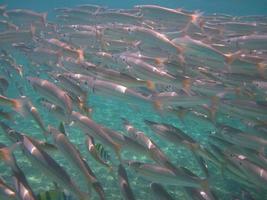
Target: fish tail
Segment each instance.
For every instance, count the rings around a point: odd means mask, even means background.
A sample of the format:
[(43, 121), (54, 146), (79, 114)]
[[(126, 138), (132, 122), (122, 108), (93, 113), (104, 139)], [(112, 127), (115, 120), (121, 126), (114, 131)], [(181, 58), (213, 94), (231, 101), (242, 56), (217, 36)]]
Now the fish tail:
[(98, 182), (93, 183), (92, 185), (94, 189), (98, 194), (101, 200), (105, 200), (105, 196), (104, 191), (100, 183)]
[(10, 163), (12, 162), (12, 158), (11, 155), (14, 150), (18, 147), (19, 144), (20, 146), (20, 142), (18, 142), (13, 144), (9, 147), (4, 147), (0, 149), (0, 158), (6, 162)]
[(155, 85), (153, 81), (147, 80), (146, 83), (146, 85), (148, 89), (153, 91), (154, 89), (155, 91)]
[(3, 16), (8, 18), (10, 16), (5, 12), (2, 14)]
[(182, 83), (182, 89), (188, 94), (190, 94), (192, 81), (191, 80), (190, 78), (187, 78), (183, 80)]
[(186, 115), (189, 111), (188, 109), (182, 107), (180, 108), (174, 109), (175, 113), (179, 119), (179, 121), (180, 119), (182, 123), (184, 123), (184, 119)]
[(242, 51), (240, 50), (234, 53), (224, 54), (223, 54), (226, 64), (230, 65), (231, 64), (237, 59), (239, 58), (242, 53)]
[(267, 64), (263, 62), (261, 62), (256, 65), (258, 73), (260, 73), (258, 74), (264, 78), (266, 78), (264, 76), (266, 68), (267, 68)]
[(155, 64), (158, 66), (162, 67), (164, 64), (165, 61), (166, 63), (167, 59), (163, 58), (155, 58)]
[(44, 13), (42, 13), (42, 23), (45, 27), (46, 25), (46, 20), (48, 13), (46, 12)]
[(195, 13), (191, 15), (191, 23), (192, 23), (198, 26), (202, 29), (205, 23), (204, 19), (202, 17), (204, 13), (202, 12), (197, 11), (196, 13), (195, 11)]
[(31, 34), (32, 38), (34, 38), (36, 33), (36, 27), (35, 26), (31, 24), (30, 29)]
[(62, 59), (61, 59), (63, 55), (62, 51), (59, 51), (56, 53), (57, 57), (57, 61), (56, 65), (58, 66), (62, 66)]
[(159, 111), (161, 111), (163, 108), (162, 102), (158, 100), (155, 100), (153, 103), (155, 109)]
[(81, 61), (79, 62), (84, 61), (84, 51), (81, 49), (77, 49), (78, 59), (78, 61)]
[(19, 68), (17, 69), (20, 76), (21, 77), (23, 77), (23, 68)]
[(24, 110), (24, 100), (22, 99), (12, 99), (12, 106), (15, 111), (24, 116), (26, 114)]
[(216, 122), (216, 113), (218, 109), (219, 101), (219, 97), (217, 96), (213, 96), (211, 100), (211, 104), (209, 108), (208, 107), (209, 112), (209, 116), (211, 121), (214, 122)]
[(9, 23), (8, 25), (8, 29), (11, 29), (17, 31), (19, 30), (19, 27), (13, 24)]

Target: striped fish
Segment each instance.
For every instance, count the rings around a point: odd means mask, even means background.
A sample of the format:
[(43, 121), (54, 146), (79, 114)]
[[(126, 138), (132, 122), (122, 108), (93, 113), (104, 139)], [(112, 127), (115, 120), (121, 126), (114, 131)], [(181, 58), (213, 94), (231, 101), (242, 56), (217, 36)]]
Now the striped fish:
[(70, 196), (72, 195), (69, 195), (62, 191), (58, 190), (50, 190), (42, 192), (41, 192), (37, 195), (37, 199), (40, 200), (74, 200), (74, 197)]
[(110, 160), (110, 155), (105, 149), (102, 144), (98, 143), (94, 145), (96, 146), (95, 147), (97, 150), (102, 159), (104, 159), (106, 161)]

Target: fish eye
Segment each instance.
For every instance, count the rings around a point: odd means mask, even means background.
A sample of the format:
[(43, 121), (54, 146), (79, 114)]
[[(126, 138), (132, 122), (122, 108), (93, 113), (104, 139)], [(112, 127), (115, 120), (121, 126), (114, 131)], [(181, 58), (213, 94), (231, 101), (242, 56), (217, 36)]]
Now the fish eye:
[(86, 81), (83, 83), (86, 85), (89, 83)]

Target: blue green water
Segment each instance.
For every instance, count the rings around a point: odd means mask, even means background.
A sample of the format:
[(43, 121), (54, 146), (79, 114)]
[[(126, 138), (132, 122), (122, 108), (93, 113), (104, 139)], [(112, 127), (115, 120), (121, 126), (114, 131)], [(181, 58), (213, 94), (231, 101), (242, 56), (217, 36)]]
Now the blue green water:
[(8, 4), (12, 8), (29, 8), (40, 11), (47, 11), (59, 7), (69, 7), (74, 6), (78, 4), (95, 4), (105, 6), (112, 8), (130, 8), (135, 5), (142, 4), (154, 4), (172, 8), (182, 8), (190, 10), (199, 10), (205, 13), (223, 13), (235, 15), (262, 15), (267, 14), (267, 8), (266, 10), (267, 0), (226, 0), (222, 1), (218, 0), (163, 0), (165, 1), (159, 0), (133, 0), (125, 1), (103, 0), (77, 0), (49, 0), (43, 1), (29, 0), (25, 1), (9, 0), (1, 0), (0, 3), (4, 3)]
[[(178, 166), (184, 166), (191, 170), (198, 175), (202, 176), (197, 164), (189, 151), (183, 147), (179, 148), (159, 139), (144, 122), (144, 119), (171, 124), (179, 128), (203, 145), (207, 145), (208, 136), (214, 129), (214, 125), (207, 121), (202, 121), (197, 118), (186, 118), (182, 121), (176, 116), (172, 114), (166, 115), (159, 115), (152, 106), (130, 106), (124, 101), (109, 99), (91, 94), (89, 94), (89, 104), (93, 109), (93, 113), (92, 118), (97, 122), (107, 127), (120, 132), (124, 131), (121, 118), (127, 118), (135, 127), (144, 132), (159, 145), (159, 146), (171, 159)], [(84, 0), (76, 1), (52, 0), (42, 1), (30, 0), (26, 1), (10, 0), (0, 1), (0, 4), (8, 4), (8, 8), (24, 8), (31, 9), (42, 12), (51, 12), (54, 8), (61, 7), (71, 7), (76, 5), (85, 3), (102, 5), (111, 8), (130, 8), (135, 5), (140, 4), (156, 4), (172, 8), (176, 8), (180, 7), (190, 10), (199, 10), (205, 13), (224, 13), (232, 15), (267, 15), (267, 0), (228, 0), (222, 1), (208, 0), (146, 1), (106, 1), (102, 0), (96, 1), (88, 1)], [(70, 127), (66, 127), (68, 135), (71, 141), (74, 142), (85, 157), (98, 178), (103, 185), (106, 194), (107, 200), (116, 200), (121, 198), (115, 174), (109, 172), (93, 160), (88, 153), (84, 144), (84, 135), (78, 128)], [(18, 150), (15, 154), (19, 164), (25, 173), (33, 189), (36, 193), (53, 188), (53, 184), (43, 175), (29, 163), (25, 156)], [(219, 199), (229, 200), (232, 196), (239, 196), (242, 189), (226, 176), (222, 178), (221, 172), (211, 166), (211, 172), (213, 175), (211, 182), (215, 188), (216, 193)], [(132, 170), (127, 170), (131, 186), (137, 199), (143, 200), (151, 198), (149, 186), (149, 182), (139, 177)], [(35, 122), (25, 117), (17, 115), (13, 123), (11, 123), (13, 128), (29, 134), (38, 138), (43, 139), (42, 133)], [(80, 181), (76, 171), (72, 169), (64, 158), (58, 153), (51, 152), (51, 155), (64, 166), (71, 175), (79, 184), (84, 190), (87, 187)], [(36, 103), (45, 124), (59, 125), (60, 121)], [(26, 80), (18, 80), (25, 90), (25, 95), (31, 97), (32, 102), (38, 102), (38, 95), (32, 88)], [(175, 186), (166, 187), (171, 194), (177, 199), (185, 199), (182, 189)], [(123, 157), (129, 159), (137, 159), (143, 161), (150, 161), (144, 156), (137, 156), (130, 152), (124, 152)], [(219, 121), (235, 125), (235, 127), (242, 126), (238, 119), (230, 119), (219, 117)], [(6, 178), (11, 171), (5, 169), (4, 163), (0, 163), (1, 175)], [(16, 86), (11, 82), (11, 87), (8, 91), (7, 96), (15, 98), (19, 95), (13, 92), (12, 88)], [(22, 57), (18, 57), (17, 62), (25, 66), (29, 65), (28, 61)], [(0, 141), (7, 144), (10, 142), (2, 135), (0, 135)], [(27, 67), (25, 67), (25, 72), (27, 75)], [(46, 77), (42, 73), (41, 77)]]

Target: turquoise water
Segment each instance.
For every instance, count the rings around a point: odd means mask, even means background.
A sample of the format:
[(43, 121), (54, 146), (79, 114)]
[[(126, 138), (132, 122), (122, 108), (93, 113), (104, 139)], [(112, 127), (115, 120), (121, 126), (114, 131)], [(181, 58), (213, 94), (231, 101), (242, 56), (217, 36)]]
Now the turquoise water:
[(29, 0), (25, 1), (7, 0), (1, 0), (0, 2), (6, 3), (12, 8), (31, 8), (40, 11), (47, 11), (53, 9), (51, 8), (74, 6), (78, 4), (95, 4), (105, 6), (112, 8), (130, 8), (135, 5), (142, 4), (154, 4), (172, 8), (182, 8), (190, 10), (199, 10), (205, 13), (223, 13), (235, 15), (262, 15), (267, 14), (266, 8), (267, 0), (227, 0), (223, 1), (213, 0), (168, 0), (164, 1), (158, 0), (145, 1), (147, 0), (132, 1), (134, 0), (128, 1), (100, 0), (93, 1), (89, 0), (81, 0), (77, 1), (71, 0), (53, 0), (41, 1)]
[[(178, 127), (194, 139), (204, 146), (208, 146), (208, 136), (214, 132), (215, 125), (209, 121), (188, 115), (182, 121), (176, 114), (159, 114), (152, 105), (129, 105), (126, 101), (109, 98), (89, 93), (88, 104), (93, 109), (92, 118), (96, 122), (119, 132), (125, 132), (122, 122), (122, 118), (125, 118), (139, 130), (142, 131), (157, 144), (160, 148), (171, 160), (177, 166), (185, 167), (201, 177), (204, 177), (190, 151), (183, 147), (177, 147), (157, 137), (144, 122), (145, 119), (162, 123), (166, 123)], [(135, 5), (142, 4), (156, 4), (172, 8), (183, 8), (189, 10), (199, 10), (205, 14), (216, 13), (223, 13), (231, 15), (267, 15), (267, 0), (261, 0), (248, 1), (234, 0), (218, 1), (210, 0), (164, 1), (125, 1), (122, 3), (119, 1), (87, 1), (83, 0), (77, 1), (57, 1), (53, 0), (41, 1), (36, 1), (32, 0), (24, 1), (9, 0), (7, 1), (0, 1), (0, 4), (7, 4), (9, 9), (18, 8), (30, 9), (41, 12), (45, 12), (52, 13), (54, 8), (63, 7), (73, 7), (73, 6), (86, 3), (95, 4), (112, 8), (130, 8)], [(89, 154), (85, 146), (84, 135), (79, 129), (73, 126), (66, 126), (66, 131), (68, 134), (70, 141), (74, 143), (86, 159), (103, 186), (107, 200), (113, 200), (122, 199), (119, 190), (117, 179), (117, 173), (110, 172), (105, 168), (97, 163)], [(212, 175), (210, 182), (219, 199), (225, 200), (229, 200), (235, 197), (240, 197), (244, 187), (238, 184), (227, 175), (222, 175), (220, 170), (209, 164), (209, 170)], [(19, 165), (24, 172), (31, 186), (36, 194), (54, 188), (53, 183), (44, 175), (34, 168), (26, 158), (20, 151), (16, 151), (15, 154)], [(40, 98), (39, 95), (24, 78), (18, 76), (14, 78), (23, 89), (25, 96), (30, 97), (31, 100), (38, 109), (46, 125), (50, 124), (56, 127), (60, 124), (60, 120), (56, 118), (38, 103)], [(131, 186), (137, 200), (153, 199), (149, 186), (150, 182), (140, 177), (133, 171), (127, 168), (127, 172)], [(26, 133), (39, 139), (43, 139), (43, 136), (39, 128), (33, 120), (27, 116), (16, 115), (13, 121), (7, 123), (16, 130)], [(69, 164), (59, 152), (50, 152), (49, 154), (65, 168), (83, 190), (86, 190), (86, 186), (80, 179), (78, 174)], [(16, 57), (16, 62), (24, 66), (24, 74), (31, 76), (35, 76), (34, 68), (28, 66), (32, 65), (23, 55), (19, 54), (14, 56)], [(245, 129), (245, 127), (238, 118), (228, 118), (224, 116), (218, 116), (218, 121), (223, 123), (232, 125), (241, 129)], [(169, 193), (176, 199), (186, 199), (182, 188), (177, 186), (165, 186)], [(146, 162), (151, 161), (145, 156), (136, 155), (132, 152), (125, 151), (121, 156), (127, 160), (133, 159)], [(10, 82), (10, 87), (5, 95), (11, 98), (18, 98), (18, 87), (15, 82)], [(2, 177), (8, 179), (10, 172), (0, 161), (0, 173)], [(267, 195), (263, 193), (256, 195), (257, 192), (253, 191), (256, 199), (262, 200), (267, 199)], [(10, 144), (10, 141), (1, 133), (0, 138), (1, 143)], [(109, 152), (114, 165), (119, 164), (112, 152)], [(47, 79), (47, 75), (41, 72), (40, 78)], [(91, 199), (98, 199), (95, 195)]]

